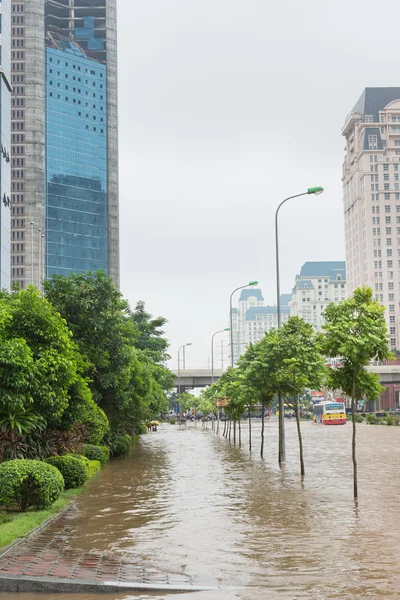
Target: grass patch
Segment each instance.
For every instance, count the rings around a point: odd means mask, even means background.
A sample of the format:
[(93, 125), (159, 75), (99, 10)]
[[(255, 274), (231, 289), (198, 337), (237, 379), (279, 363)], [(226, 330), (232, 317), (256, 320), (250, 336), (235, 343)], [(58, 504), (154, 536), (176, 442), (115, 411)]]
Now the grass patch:
[(59, 512), (76, 496), (82, 493), (86, 489), (83, 487), (69, 490), (63, 492), (58, 500), (54, 502), (50, 508), (39, 511), (28, 511), (24, 513), (17, 513), (9, 512), (5, 513), (12, 519), (8, 522), (3, 522), (0, 518), (0, 549), (7, 546), (19, 538), (26, 536), (48, 519)]

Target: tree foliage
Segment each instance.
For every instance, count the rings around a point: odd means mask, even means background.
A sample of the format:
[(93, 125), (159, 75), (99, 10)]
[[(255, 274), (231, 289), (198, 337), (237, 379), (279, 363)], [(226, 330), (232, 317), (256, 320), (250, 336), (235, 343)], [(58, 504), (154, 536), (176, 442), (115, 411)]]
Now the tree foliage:
[(357, 467), (356, 454), (356, 432), (355, 405), (356, 399), (366, 394), (368, 399), (375, 399), (382, 390), (378, 376), (368, 372), (366, 368), (372, 360), (383, 361), (391, 356), (388, 343), (388, 333), (384, 315), (385, 309), (374, 299), (372, 290), (364, 286), (355, 290), (353, 295), (344, 301), (337, 304), (331, 304), (326, 308), (324, 329), (323, 348), (327, 357), (341, 357), (341, 367), (331, 370), (329, 376), (330, 386), (335, 389), (340, 388), (352, 398), (352, 418), (353, 428), (352, 453), (354, 472), (353, 484), (354, 490), (354, 498), (358, 497)]

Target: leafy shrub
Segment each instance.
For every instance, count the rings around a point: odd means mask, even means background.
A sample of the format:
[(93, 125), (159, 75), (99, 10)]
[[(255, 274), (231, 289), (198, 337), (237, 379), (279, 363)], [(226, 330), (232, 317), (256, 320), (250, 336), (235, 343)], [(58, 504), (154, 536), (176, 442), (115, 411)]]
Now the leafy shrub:
[(90, 478), (97, 472), (101, 469), (101, 465), (100, 461), (96, 460), (91, 460), (90, 462), (89, 460), (88, 474), (88, 478)]
[(357, 413), (356, 415), (355, 413), (355, 422), (358, 423), (363, 423), (364, 421), (363, 417), (362, 416), (362, 415)]
[(368, 414), (366, 414), (366, 423), (369, 424), (375, 424), (375, 422), (376, 418), (374, 414), (370, 413)]
[(172, 415), (169, 419), (169, 424), (176, 424), (176, 418), (173, 416)]
[(113, 440), (111, 448), (112, 454), (117, 457), (128, 454), (132, 446), (133, 442), (132, 437), (128, 434), (124, 434), (119, 436), (118, 436)]
[(87, 444), (99, 445), (109, 430), (109, 421), (104, 411), (91, 399), (91, 401), (85, 404), (82, 408), (78, 416), (78, 421), (86, 426), (86, 436), (85, 440)]
[(65, 484), (65, 489), (76, 488), (82, 486), (88, 478), (88, 467), (80, 460), (72, 456), (54, 456), (47, 459), (46, 462), (51, 465), (57, 468), (63, 476)]
[(4, 511), (1, 511), (0, 514), (0, 525), (6, 523), (11, 522), (12, 518), (12, 515)]
[(86, 467), (88, 470), (90, 465), (90, 460), (86, 457), (84, 455), (78, 454), (67, 454), (62, 456), (66, 456), (74, 458), (81, 461)]
[(31, 506), (37, 509), (42, 509), (51, 505), (54, 501), (58, 499), (64, 488), (64, 480), (62, 475), (58, 469), (51, 465), (40, 461), (21, 459), (23, 460), (13, 460), (0, 465), (0, 505), (7, 507), (17, 506), (21, 511), (25, 511)]
[(98, 460), (101, 464), (105, 464), (109, 459), (110, 452), (107, 446), (100, 446), (88, 444), (84, 444), (83, 451), (84, 456), (91, 460)]
[(385, 418), (387, 427), (388, 426), (393, 426), (394, 424), (394, 420), (393, 416), (388, 413), (385, 413)]
[(138, 423), (134, 428), (136, 434), (138, 435), (142, 435), (147, 433), (148, 429), (146, 424), (144, 423)]
[(69, 431), (49, 431), (46, 436), (46, 443), (48, 455), (56, 456), (68, 453), (81, 453), (86, 437), (86, 429), (85, 425), (75, 423)]

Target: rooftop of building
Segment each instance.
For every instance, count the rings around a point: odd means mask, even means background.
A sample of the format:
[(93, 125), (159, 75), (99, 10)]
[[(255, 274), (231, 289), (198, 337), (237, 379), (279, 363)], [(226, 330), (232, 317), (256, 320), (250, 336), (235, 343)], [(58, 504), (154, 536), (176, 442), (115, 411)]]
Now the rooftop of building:
[(238, 300), (242, 301), (246, 301), (250, 299), (251, 298), (256, 298), (257, 301), (262, 301), (264, 300), (261, 289), (255, 288), (246, 288), (241, 291), (240, 299)]
[(363, 116), (372, 114), (374, 122), (379, 122), (379, 111), (383, 110), (389, 103), (397, 99), (400, 99), (400, 87), (366, 87), (364, 90), (352, 111), (352, 113), (356, 113)]
[(291, 294), (281, 294), (280, 298), (280, 302), (282, 307), (285, 306), (289, 305), (289, 303), (291, 300)]
[(327, 278), (336, 281), (338, 274), (344, 282), (346, 279), (346, 270), (345, 261), (321, 261), (311, 262), (305, 262), (301, 269), (299, 278), (304, 279), (309, 279), (313, 277)]
[(238, 314), (238, 309), (236, 308), (232, 308), (232, 314)]
[[(250, 321), (256, 320), (257, 315), (270, 315), (277, 314), (277, 306), (265, 306), (263, 307), (252, 307), (246, 311), (245, 320)], [(281, 314), (290, 314), (290, 307), (286, 305), (281, 306)]]

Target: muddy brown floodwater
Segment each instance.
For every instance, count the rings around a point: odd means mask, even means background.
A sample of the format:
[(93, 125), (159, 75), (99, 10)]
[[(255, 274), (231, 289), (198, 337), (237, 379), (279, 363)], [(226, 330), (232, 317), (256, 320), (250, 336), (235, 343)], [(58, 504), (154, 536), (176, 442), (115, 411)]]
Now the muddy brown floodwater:
[[(360, 498), (357, 506), (352, 498), (351, 425), (327, 427), (303, 423), (306, 475), (303, 486), (300, 480), (295, 422), (287, 422), (287, 464), (282, 472), (277, 465), (277, 422), (272, 421), (266, 425), (266, 449), (264, 462), (259, 459), (260, 422), (253, 422), (253, 458), (247, 451), (247, 426), (242, 429), (242, 448), (236, 447), (199, 426), (184, 427), (164, 425), (156, 432), (142, 437), (129, 458), (110, 462), (77, 501), (77, 512), (66, 544), (71, 549), (104, 551), (140, 558), (148, 566), (189, 575), (199, 583), (221, 583), (224, 591), (175, 596), (181, 600), (188, 598), (203, 600), (240, 598), (244, 600), (295, 599), (309, 598), (313, 600), (337, 599), (400, 598), (400, 577), (398, 571), (400, 552), (399, 502), (400, 496), (400, 428), (358, 425), (359, 488)], [(65, 600), (78, 599), (75, 595), (0, 594), (0, 600)], [(168, 596), (143, 595), (79, 595), (79, 600), (94, 599), (163, 598)]]

